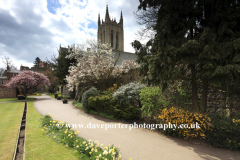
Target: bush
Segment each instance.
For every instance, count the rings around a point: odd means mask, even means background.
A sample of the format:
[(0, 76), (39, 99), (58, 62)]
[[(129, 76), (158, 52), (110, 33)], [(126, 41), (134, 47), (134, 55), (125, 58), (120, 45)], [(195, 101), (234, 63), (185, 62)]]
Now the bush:
[(110, 107), (110, 114), (111, 114), (117, 119), (131, 120), (135, 120), (140, 119), (141, 111), (139, 108), (136, 108), (131, 105), (127, 106), (123, 106), (119, 104), (116, 104), (118, 105), (112, 107), (111, 109)]
[(208, 143), (216, 147), (223, 148), (227, 148), (232, 150), (236, 150), (240, 148), (240, 119), (238, 120), (232, 119), (227, 117), (223, 115), (216, 114), (212, 114), (208, 116), (212, 118), (211, 119), (213, 125), (210, 129), (206, 131), (206, 135), (207, 137), (206, 139)]
[(84, 87), (80, 88), (79, 86), (78, 90), (79, 88), (79, 91), (77, 95), (77, 101), (80, 102), (82, 101), (82, 96), (85, 91), (89, 89), (89, 87)]
[(160, 88), (161, 87), (147, 87), (143, 89), (141, 89), (141, 93), (139, 94), (142, 106), (141, 111), (142, 109), (142, 116), (147, 116), (153, 118), (151, 117), (156, 116), (160, 114), (161, 110), (167, 107), (172, 105), (170, 101), (165, 100), (165, 97)]
[(88, 104), (88, 98), (92, 96), (96, 96), (100, 93), (99, 92), (95, 87), (91, 87), (90, 89), (85, 92), (84, 93), (82, 96), (82, 105), (84, 109), (85, 109), (88, 113), (91, 109)]
[(99, 112), (104, 112), (108, 114), (108, 115), (112, 115), (117, 119), (139, 119), (141, 114), (141, 112), (139, 108), (136, 108), (130, 105), (124, 105), (118, 104), (115, 98), (110, 95), (103, 95), (99, 96), (91, 97), (88, 99), (89, 105), (90, 107), (98, 111)]
[(112, 101), (110, 100), (112, 100), (112, 96), (110, 95), (100, 95), (102, 96), (89, 97), (88, 102), (89, 106), (94, 109), (98, 111), (99, 112), (107, 112), (109, 107), (111, 107), (112, 103), (111, 105)]
[(139, 83), (132, 83), (134, 82), (127, 84), (120, 87), (117, 91), (113, 93), (113, 97), (115, 97), (118, 102), (122, 105), (126, 105), (127, 106), (131, 105), (135, 106), (136, 102), (141, 108), (141, 105), (139, 97), (140, 90), (144, 88), (144, 86)]
[[(164, 123), (168, 124), (169, 122), (172, 124), (178, 124), (175, 130), (171, 129), (169, 129), (165, 130), (165, 134), (182, 137), (189, 138), (206, 138), (205, 132), (206, 132), (209, 127), (208, 128), (208, 124), (210, 124), (211, 119), (206, 115), (197, 113), (193, 113), (180, 109), (174, 108), (176, 107), (172, 107), (168, 109), (167, 108), (163, 109), (161, 115), (158, 116), (158, 118), (162, 120)], [(189, 129), (188, 127), (194, 128), (195, 127), (191, 125), (194, 124), (196, 124), (196, 121), (200, 126), (200, 128), (194, 129)], [(189, 126), (186, 128), (180, 128), (180, 124), (186, 124)]]

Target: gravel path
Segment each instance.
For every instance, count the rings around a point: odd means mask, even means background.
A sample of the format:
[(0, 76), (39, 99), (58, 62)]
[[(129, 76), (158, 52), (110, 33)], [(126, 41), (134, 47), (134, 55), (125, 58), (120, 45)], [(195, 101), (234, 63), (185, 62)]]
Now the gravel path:
[(180, 139), (169, 137), (144, 129), (133, 129), (129, 130), (129, 128), (119, 128), (119, 122), (117, 121), (110, 120), (97, 116), (87, 114), (83, 111), (72, 106), (71, 101), (67, 104), (63, 104), (61, 100), (54, 99), (47, 95), (42, 94), (44, 95), (35, 97), (37, 99), (34, 104), (36, 111), (43, 115), (48, 113), (52, 115), (53, 119), (60, 120), (72, 124), (84, 124), (84, 127), (91, 124), (98, 124), (111, 125), (109, 124), (117, 125), (117, 128), (109, 128), (106, 130), (100, 126), (100, 128), (80, 128), (79, 126), (72, 129), (80, 131), (77, 135), (88, 140), (90, 139), (102, 143), (105, 147), (109, 144), (114, 144), (115, 148), (121, 145), (120, 153), (122, 154), (123, 160), (129, 160), (130, 157), (134, 160), (231, 160), (240, 160), (240, 152), (236, 152), (202, 145), (200, 144), (195, 144)]

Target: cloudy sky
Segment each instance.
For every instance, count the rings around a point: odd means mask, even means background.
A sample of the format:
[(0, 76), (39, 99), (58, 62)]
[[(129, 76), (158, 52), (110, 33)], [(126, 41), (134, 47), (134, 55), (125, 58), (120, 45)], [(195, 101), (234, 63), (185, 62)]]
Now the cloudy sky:
[(32, 67), (36, 57), (39, 57), (43, 62), (46, 58), (50, 59), (53, 54), (58, 55), (57, 49), (59, 45), (64, 46), (80, 43), (85, 43), (86, 39), (97, 38), (97, 28), (98, 12), (100, 15), (101, 19), (105, 19), (106, 5), (108, 2), (108, 6), (110, 17), (115, 17), (117, 22), (119, 22), (121, 10), (122, 9), (124, 24), (124, 46), (126, 52), (134, 52), (134, 50), (130, 44), (136, 37), (135, 33), (143, 26), (137, 25), (137, 20), (133, 14), (134, 11), (136, 11), (139, 4), (138, 0), (93, 0), (0, 0), (0, 67), (6, 67), (2, 60), (5, 56), (9, 57), (16, 67), (19, 69), (21, 65)]

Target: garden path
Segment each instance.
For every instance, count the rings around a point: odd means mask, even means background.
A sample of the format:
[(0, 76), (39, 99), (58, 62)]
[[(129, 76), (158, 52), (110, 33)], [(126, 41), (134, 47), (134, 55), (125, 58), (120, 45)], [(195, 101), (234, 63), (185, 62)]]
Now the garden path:
[[(200, 144), (196, 144), (183, 140), (176, 138), (169, 137), (144, 129), (133, 129), (129, 130), (129, 128), (114, 128), (105, 130), (101, 128), (82, 128), (77, 127), (72, 129), (80, 131), (77, 135), (84, 138), (87, 140), (91, 139), (97, 141), (105, 146), (109, 144), (114, 144), (115, 148), (121, 145), (120, 153), (122, 154), (123, 160), (129, 160), (130, 157), (134, 160), (231, 160), (240, 160), (240, 152), (236, 152), (228, 150), (216, 148), (205, 145)], [(50, 96), (44, 94), (41, 96), (36, 96), (37, 100), (34, 103), (35, 108), (40, 114), (44, 115), (48, 113), (52, 115), (53, 119), (60, 120), (67, 123), (76, 124), (83, 124), (87, 127), (90, 123), (93, 124), (119, 124), (119, 121), (110, 120), (97, 116), (91, 114), (87, 114), (83, 111), (72, 106), (71, 101), (67, 104), (63, 104), (61, 100), (57, 100), (53, 98), (49, 98)]]

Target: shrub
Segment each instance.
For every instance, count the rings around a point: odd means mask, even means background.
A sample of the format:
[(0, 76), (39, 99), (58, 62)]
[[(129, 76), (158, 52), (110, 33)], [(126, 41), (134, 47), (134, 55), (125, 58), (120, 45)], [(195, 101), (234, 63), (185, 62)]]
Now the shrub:
[(141, 111), (142, 109), (142, 116), (148, 116), (152, 118), (154, 116), (156, 116), (160, 114), (161, 110), (167, 107), (172, 105), (170, 101), (165, 100), (165, 97), (160, 88), (161, 87), (147, 87), (143, 89), (141, 89), (141, 93), (139, 94), (142, 106)]
[(131, 120), (135, 120), (140, 119), (141, 111), (140, 109), (132, 106), (133, 105), (125, 106), (121, 106), (120, 104), (116, 104), (118, 105), (112, 107), (111, 109), (110, 107), (110, 113), (117, 119)]
[(110, 95), (100, 95), (102, 96), (89, 97), (88, 102), (89, 106), (94, 109), (98, 111), (99, 112), (107, 112), (108, 108), (111, 107), (112, 104), (111, 103), (112, 96)]
[(89, 87), (84, 87), (80, 88), (79, 86), (79, 91), (77, 97), (77, 101), (80, 102), (82, 101), (82, 96), (85, 91), (89, 89)]
[(72, 103), (74, 106), (78, 103), (77, 102), (76, 100), (73, 100)]
[[(167, 108), (163, 109), (161, 115), (160, 115), (157, 117), (163, 121), (163, 122), (168, 124), (169, 122), (172, 124), (178, 124), (176, 130), (170, 129), (165, 130), (165, 132), (166, 134), (176, 136), (188, 138), (206, 138), (205, 131), (209, 128), (208, 125), (210, 123), (211, 119), (206, 115), (197, 113), (193, 113), (180, 109), (174, 108), (176, 107), (172, 107), (168, 109)], [(187, 128), (189, 127), (193, 128), (194, 128), (193, 124), (196, 124), (196, 121), (200, 126), (200, 128), (192, 129)], [(186, 124), (188, 127), (185, 128), (180, 128), (181, 123), (182, 124)]]
[(88, 102), (88, 98), (92, 96), (96, 96), (100, 93), (99, 92), (95, 87), (91, 87), (90, 89), (85, 92), (84, 93), (82, 96), (82, 105), (84, 109), (88, 112), (89, 112), (91, 108), (89, 107)]
[(207, 137), (206, 139), (208, 143), (216, 147), (223, 148), (227, 148), (233, 150), (238, 150), (236, 149), (240, 148), (240, 119), (238, 120), (232, 119), (227, 117), (227, 116), (216, 114), (212, 114), (208, 116), (212, 118), (211, 119), (213, 125), (210, 129), (206, 131), (206, 135)]
[(133, 105), (133, 107), (136, 103), (136, 101), (141, 108), (141, 105), (139, 97), (140, 90), (144, 88), (144, 86), (139, 83), (132, 83), (134, 82), (127, 84), (120, 87), (117, 91), (113, 93), (113, 97), (115, 97), (118, 102), (122, 105), (127, 105), (125, 106)]
[(112, 115), (117, 119), (139, 119), (141, 113), (139, 108), (136, 108), (130, 105), (124, 105), (118, 104), (115, 98), (110, 95), (103, 95), (99, 96), (91, 97), (88, 99), (89, 105), (90, 107), (100, 112), (104, 112), (108, 114), (108, 115)]

